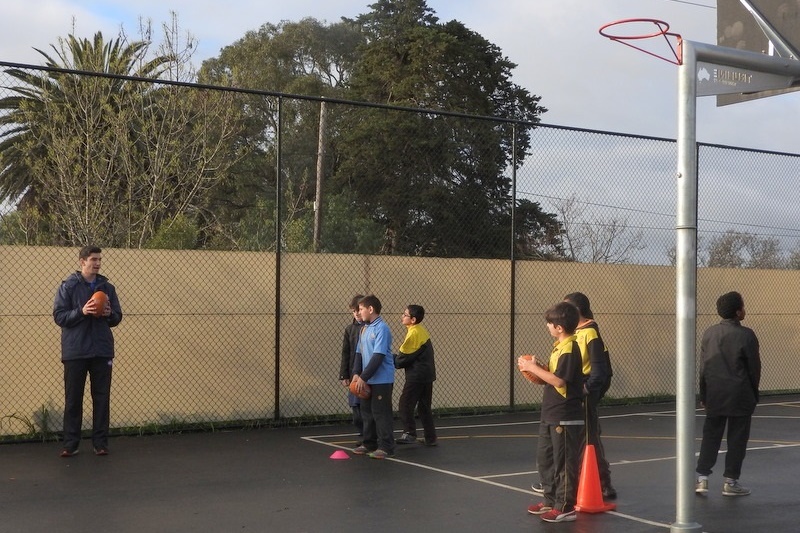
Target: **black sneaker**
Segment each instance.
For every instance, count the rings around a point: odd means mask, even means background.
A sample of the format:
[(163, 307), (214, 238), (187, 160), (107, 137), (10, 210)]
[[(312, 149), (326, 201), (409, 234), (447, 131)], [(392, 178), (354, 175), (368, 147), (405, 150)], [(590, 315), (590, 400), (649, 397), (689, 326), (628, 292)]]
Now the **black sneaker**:
[(60, 453), (60, 457), (65, 458), (73, 457), (79, 453), (79, 451), (76, 447), (76, 449), (69, 450), (71, 449), (64, 448)]
[(603, 486), (601, 490), (603, 498), (606, 500), (612, 500), (617, 498), (617, 491), (612, 485), (608, 484)]
[(534, 483), (531, 485), (531, 489), (532, 489), (534, 493), (540, 494), (544, 494), (544, 491), (543, 486), (540, 481), (539, 483)]

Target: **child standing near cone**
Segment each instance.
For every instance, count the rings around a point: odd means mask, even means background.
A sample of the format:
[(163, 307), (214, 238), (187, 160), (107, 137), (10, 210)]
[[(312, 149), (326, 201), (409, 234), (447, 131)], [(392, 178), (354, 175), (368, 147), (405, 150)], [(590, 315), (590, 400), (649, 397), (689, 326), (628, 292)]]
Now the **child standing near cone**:
[(613, 499), (617, 498), (617, 492), (611, 483), (610, 466), (605, 456), (604, 448), (601, 439), (601, 429), (599, 421), (598, 405), (610, 386), (612, 374), (613, 375), (609, 353), (600, 334), (599, 327), (595, 321), (589, 299), (584, 293), (574, 292), (565, 296), (564, 300), (574, 305), (579, 310), (579, 322), (576, 332), (577, 342), (581, 348), (584, 379), (583, 387), (586, 422), (586, 443), (594, 446), (599, 473), (602, 495), (606, 499)]
[(583, 374), (580, 348), (576, 341), (575, 331), (579, 321), (578, 309), (569, 303), (562, 301), (546, 311), (545, 315), (548, 331), (555, 340), (547, 370), (541, 367), (532, 359), (518, 358), (518, 366), (521, 371), (531, 372), (545, 382), (541, 411), (537, 457), (544, 494), (544, 501), (528, 507), (528, 513), (541, 516), (545, 522), (567, 522), (576, 520), (575, 506), (577, 501), (578, 480), (584, 421), (582, 401)]

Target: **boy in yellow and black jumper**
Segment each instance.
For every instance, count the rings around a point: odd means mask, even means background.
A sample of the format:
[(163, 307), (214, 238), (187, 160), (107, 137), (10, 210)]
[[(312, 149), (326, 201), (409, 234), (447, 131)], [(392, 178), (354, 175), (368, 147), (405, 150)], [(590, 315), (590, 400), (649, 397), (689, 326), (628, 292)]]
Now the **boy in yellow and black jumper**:
[(540, 516), (545, 522), (566, 522), (576, 520), (575, 506), (577, 498), (578, 479), (584, 420), (582, 401), (583, 373), (580, 348), (576, 341), (575, 330), (579, 320), (578, 308), (567, 302), (560, 302), (546, 311), (545, 316), (549, 333), (555, 338), (547, 369), (539, 367), (534, 360), (518, 359), (519, 370), (531, 372), (545, 381), (538, 441), (537, 460), (544, 492), (544, 501), (529, 507), (527, 512)]
[(414, 418), (414, 410), (416, 409), (424, 430), (424, 438), (420, 441), (427, 446), (437, 446), (436, 432), (432, 412), (432, 397), (433, 383), (436, 379), (436, 375), (433, 345), (428, 330), (421, 323), (425, 314), (423, 306), (411, 304), (407, 306), (402, 315), (402, 323), (407, 329), (407, 334), (395, 358), (395, 368), (405, 369), (405, 382), (399, 402), (399, 413), (404, 431), (401, 437), (395, 441), (399, 444), (409, 444), (417, 442), (416, 426)]
[(598, 467), (603, 499), (613, 499), (617, 498), (617, 492), (611, 483), (610, 468), (601, 439), (601, 429), (599, 421), (598, 406), (602, 398), (609, 389), (613, 373), (609, 353), (600, 334), (599, 327), (594, 319), (589, 299), (584, 293), (574, 292), (565, 296), (564, 300), (576, 306), (579, 312), (579, 322), (576, 332), (577, 341), (581, 348), (583, 364), (584, 384), (583, 390), (586, 421), (586, 443), (594, 446)]

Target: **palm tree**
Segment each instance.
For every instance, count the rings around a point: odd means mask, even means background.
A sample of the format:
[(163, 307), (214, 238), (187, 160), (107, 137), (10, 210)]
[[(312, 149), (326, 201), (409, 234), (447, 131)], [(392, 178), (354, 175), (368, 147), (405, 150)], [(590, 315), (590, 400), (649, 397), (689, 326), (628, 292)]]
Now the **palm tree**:
[[(38, 213), (51, 228), (59, 227), (60, 237), (51, 233), (54, 242), (88, 242), (97, 238), (100, 225), (107, 224), (105, 217), (116, 202), (108, 202), (124, 185), (113, 179), (116, 174), (114, 150), (121, 149), (119, 134), (131, 126), (130, 109), (143, 105), (147, 85), (114, 76), (133, 76), (145, 78), (158, 78), (172, 59), (166, 55), (145, 61), (149, 43), (143, 40), (127, 44), (120, 39), (105, 43), (102, 33), (97, 32), (92, 40), (76, 38), (73, 34), (59, 41), (59, 47), (53, 46), (54, 56), (36, 49), (46, 60), (42, 70), (13, 68), (4, 72), (23, 84), (8, 88), (14, 95), (0, 99), (0, 201), (17, 204), (18, 209)], [(88, 72), (106, 76), (84, 75)]]

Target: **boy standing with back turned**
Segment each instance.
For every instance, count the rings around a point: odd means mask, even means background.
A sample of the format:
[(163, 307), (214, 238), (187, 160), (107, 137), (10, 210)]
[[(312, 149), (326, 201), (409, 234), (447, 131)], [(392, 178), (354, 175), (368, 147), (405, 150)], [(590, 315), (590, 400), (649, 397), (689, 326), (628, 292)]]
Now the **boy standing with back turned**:
[(555, 340), (547, 369), (540, 367), (535, 361), (518, 358), (519, 370), (530, 372), (545, 381), (541, 412), (537, 457), (544, 494), (544, 501), (529, 507), (527, 512), (540, 516), (545, 522), (561, 522), (574, 521), (576, 517), (575, 507), (577, 499), (578, 479), (584, 420), (582, 405), (582, 391), (583, 381), (581, 352), (574, 333), (579, 321), (578, 308), (567, 302), (560, 302), (546, 311), (545, 315), (548, 331)]
[(705, 495), (708, 491), (708, 479), (717, 460), (722, 438), (727, 425), (727, 453), (725, 457), (723, 496), (748, 496), (751, 490), (738, 482), (749, 439), (752, 415), (759, 400), (759, 389), (761, 374), (761, 363), (758, 340), (754, 331), (740, 324), (745, 317), (745, 308), (742, 296), (737, 292), (729, 292), (719, 297), (716, 304), (721, 322), (708, 328), (703, 335), (701, 345), (702, 368), (699, 383), (700, 401), (706, 415), (703, 427), (703, 437), (696, 467), (697, 476), (696, 493)]
[(586, 444), (594, 445), (600, 480), (603, 499), (615, 499), (618, 494), (611, 483), (610, 468), (601, 439), (601, 429), (599, 420), (598, 405), (610, 386), (613, 373), (608, 350), (600, 334), (599, 327), (596, 322), (587, 296), (579, 292), (574, 292), (565, 296), (564, 300), (574, 305), (579, 310), (579, 322), (575, 332), (577, 341), (581, 349), (584, 380), (583, 388), (586, 423)]

